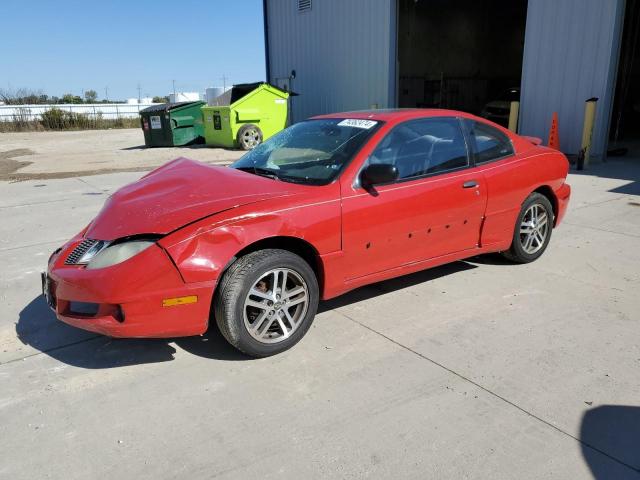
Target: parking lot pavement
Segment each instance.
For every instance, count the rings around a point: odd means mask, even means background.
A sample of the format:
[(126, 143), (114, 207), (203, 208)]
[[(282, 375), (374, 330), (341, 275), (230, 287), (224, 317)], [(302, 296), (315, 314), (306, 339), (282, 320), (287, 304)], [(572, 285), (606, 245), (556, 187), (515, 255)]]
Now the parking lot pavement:
[(550, 248), (540, 260), (530, 265), (512, 265), (495, 256), (479, 257), (360, 289), (321, 305), (321, 311), (307, 336), (293, 350), (269, 359), (250, 360), (236, 352), (214, 330), (205, 336), (174, 340), (113, 340), (75, 330), (56, 321), (40, 297), (39, 274), (50, 251), (81, 228), (94, 216), (110, 191), (142, 174), (122, 173), (55, 180), (0, 183), (0, 299), (0, 478), (103, 478), (113, 475), (140, 478), (464, 478), (519, 479), (640, 478), (640, 344), (638, 288), (640, 281), (640, 164), (613, 162), (570, 176), (574, 197), (563, 226), (553, 232)]

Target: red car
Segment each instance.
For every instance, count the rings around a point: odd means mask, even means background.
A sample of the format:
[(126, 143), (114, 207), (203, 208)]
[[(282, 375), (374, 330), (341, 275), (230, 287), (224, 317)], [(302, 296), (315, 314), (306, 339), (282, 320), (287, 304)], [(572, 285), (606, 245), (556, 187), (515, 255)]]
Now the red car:
[(553, 227), (559, 224), (569, 203), (570, 187), (565, 182), (569, 165), (562, 153), (539, 145), (538, 139), (518, 136), (493, 123), (465, 113), (445, 110), (377, 110), (321, 116), (293, 125), (252, 150), (230, 167), (211, 166), (186, 159), (173, 160), (113, 194), (93, 222), (51, 256), (43, 281), (46, 298), (60, 320), (77, 327), (115, 337), (170, 337), (203, 334), (214, 319), (227, 341), (251, 356), (268, 356), (292, 347), (308, 331), (320, 300), (335, 297), (360, 286), (488, 252), (499, 252), (516, 262), (532, 262), (547, 249)]

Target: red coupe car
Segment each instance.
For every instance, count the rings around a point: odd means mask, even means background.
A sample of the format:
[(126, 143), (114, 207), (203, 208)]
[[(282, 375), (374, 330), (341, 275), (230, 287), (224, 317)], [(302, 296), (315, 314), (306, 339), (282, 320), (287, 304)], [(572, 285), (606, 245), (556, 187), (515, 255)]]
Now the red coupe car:
[(44, 294), (60, 320), (77, 327), (115, 337), (170, 337), (203, 334), (214, 320), (225, 338), (235, 347), (252, 356), (268, 356), (290, 348), (304, 336), (314, 319), (319, 300), (334, 297), (363, 285), (488, 252), (501, 252), (514, 262), (532, 262), (547, 249), (553, 227), (559, 224), (569, 203), (568, 161), (560, 152), (539, 145), (540, 140), (518, 136), (489, 121), (454, 110), (410, 110), (381, 110), (323, 115), (293, 125), (252, 150), (229, 167), (212, 166), (181, 158), (166, 164), (114, 193), (94, 220), (84, 230), (52, 254), (43, 278)]

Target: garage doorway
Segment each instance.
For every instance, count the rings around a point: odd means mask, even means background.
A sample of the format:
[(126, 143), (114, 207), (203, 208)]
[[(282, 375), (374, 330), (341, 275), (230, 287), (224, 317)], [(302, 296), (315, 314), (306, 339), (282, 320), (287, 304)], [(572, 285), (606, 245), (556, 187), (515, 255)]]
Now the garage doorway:
[(511, 100), (519, 98), (527, 7), (527, 0), (398, 0), (398, 96), (397, 103), (400, 107), (447, 108), (461, 110), (484, 116), (504, 125), (508, 122), (509, 105)]
[(640, 27), (640, 0), (627, 0), (625, 10), (620, 55), (619, 59), (615, 93), (609, 137), (609, 152), (613, 155), (621, 155), (626, 154), (636, 157), (640, 157)]

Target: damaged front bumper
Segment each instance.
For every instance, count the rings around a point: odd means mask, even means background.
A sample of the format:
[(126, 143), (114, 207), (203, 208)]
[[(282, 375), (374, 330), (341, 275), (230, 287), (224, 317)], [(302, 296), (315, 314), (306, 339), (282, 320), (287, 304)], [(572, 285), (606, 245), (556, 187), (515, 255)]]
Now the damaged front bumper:
[(65, 265), (64, 260), (77, 244), (77, 240), (69, 243), (50, 259), (47, 272), (42, 274), (42, 287), (44, 298), (60, 320), (70, 325), (86, 330), (114, 337), (146, 337), (161, 338), (202, 334), (207, 330), (211, 303), (215, 282), (185, 283), (167, 253), (160, 247), (156, 245), (121, 263), (101, 269), (88, 269), (80, 265)]

